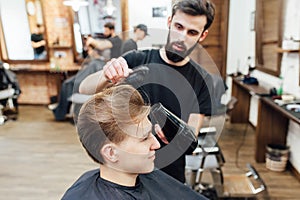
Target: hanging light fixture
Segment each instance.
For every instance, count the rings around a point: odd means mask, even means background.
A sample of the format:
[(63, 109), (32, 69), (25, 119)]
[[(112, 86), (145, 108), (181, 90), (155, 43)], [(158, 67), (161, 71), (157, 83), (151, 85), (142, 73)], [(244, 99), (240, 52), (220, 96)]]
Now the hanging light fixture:
[(116, 9), (117, 8), (113, 5), (113, 1), (111, 0), (107, 0), (106, 5), (104, 8), (105, 12), (106, 10), (107, 15), (112, 16), (114, 12)]
[(80, 8), (80, 7), (84, 6), (88, 6), (89, 3), (87, 1), (83, 0), (64, 0), (63, 3), (63, 4), (67, 6), (71, 6), (74, 12), (78, 12)]

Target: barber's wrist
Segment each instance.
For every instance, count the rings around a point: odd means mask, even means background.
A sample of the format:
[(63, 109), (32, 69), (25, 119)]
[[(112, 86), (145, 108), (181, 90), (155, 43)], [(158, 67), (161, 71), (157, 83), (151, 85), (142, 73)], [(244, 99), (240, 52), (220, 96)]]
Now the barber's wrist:
[(104, 72), (103, 72), (102, 76), (102, 80), (105, 80), (103, 81), (106, 85), (108, 83), (112, 83), (112, 80), (111, 80), (106, 76)]

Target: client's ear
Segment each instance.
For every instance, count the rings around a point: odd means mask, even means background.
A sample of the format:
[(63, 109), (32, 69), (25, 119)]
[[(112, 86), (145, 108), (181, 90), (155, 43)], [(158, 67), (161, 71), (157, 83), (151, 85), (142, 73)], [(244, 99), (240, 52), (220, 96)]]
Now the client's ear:
[(105, 160), (111, 162), (116, 162), (118, 161), (118, 157), (117, 150), (114, 144), (108, 143), (110, 144), (106, 144), (102, 147), (101, 152), (102, 155)]

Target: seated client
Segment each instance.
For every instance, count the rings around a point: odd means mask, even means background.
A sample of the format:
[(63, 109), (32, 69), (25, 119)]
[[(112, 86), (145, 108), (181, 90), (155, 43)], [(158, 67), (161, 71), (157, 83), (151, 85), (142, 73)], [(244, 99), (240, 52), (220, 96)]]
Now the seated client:
[(100, 169), (94, 169), (83, 174), (66, 192), (62, 198), (64, 200), (68, 200), (125, 199), (141, 199), (146, 200), (150, 199), (154, 200), (171, 199), (207, 199), (158, 169), (154, 171), (155, 150), (160, 149), (160, 144), (152, 133), (152, 124), (148, 119), (148, 115), (151, 107), (145, 104), (139, 92), (129, 85), (121, 85), (111, 87), (95, 95), (86, 102), (82, 107), (79, 114), (77, 125), (77, 129), (81, 143), (91, 158), (100, 165)]

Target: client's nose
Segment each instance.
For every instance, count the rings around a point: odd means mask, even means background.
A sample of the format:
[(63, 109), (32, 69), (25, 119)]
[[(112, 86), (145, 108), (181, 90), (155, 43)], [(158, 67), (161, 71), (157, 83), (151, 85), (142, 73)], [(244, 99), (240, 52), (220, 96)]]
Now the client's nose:
[(161, 145), (160, 144), (154, 135), (150, 134), (152, 135), (150, 136), (152, 140), (151, 150), (155, 150), (160, 148)]

